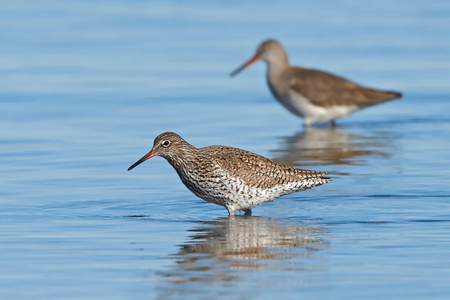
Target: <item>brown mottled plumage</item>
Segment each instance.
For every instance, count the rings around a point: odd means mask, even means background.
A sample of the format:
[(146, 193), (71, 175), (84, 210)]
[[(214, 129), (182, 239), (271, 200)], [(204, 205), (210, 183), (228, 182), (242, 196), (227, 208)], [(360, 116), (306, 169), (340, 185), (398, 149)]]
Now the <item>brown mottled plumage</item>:
[(336, 119), (344, 117), (358, 110), (380, 103), (401, 97), (400, 93), (389, 91), (381, 91), (361, 86), (342, 77), (329, 73), (323, 71), (298, 67), (290, 67), (287, 54), (283, 47), (275, 40), (267, 40), (261, 44), (253, 58), (230, 74), (234, 76), (246, 67), (259, 60), (265, 61), (268, 65), (267, 78), (268, 84), (271, 91), (275, 98), (291, 112), (303, 118), (306, 127), (316, 122), (331, 122), (334, 127)]
[(223, 146), (212, 146), (201, 148), (196, 148), (185, 141), (175, 133), (167, 132), (160, 135), (155, 139), (152, 150), (129, 168), (130, 170), (144, 161), (156, 155), (163, 157), (172, 165), (187, 188), (199, 197), (206, 201), (226, 207), (230, 216), (234, 215), (235, 211), (242, 210), (249, 214), (252, 208), (260, 204), (271, 201), (281, 196), (314, 187), (329, 182), (329, 178), (323, 176), (326, 172), (303, 170), (283, 165), (261, 156), (241, 149)]

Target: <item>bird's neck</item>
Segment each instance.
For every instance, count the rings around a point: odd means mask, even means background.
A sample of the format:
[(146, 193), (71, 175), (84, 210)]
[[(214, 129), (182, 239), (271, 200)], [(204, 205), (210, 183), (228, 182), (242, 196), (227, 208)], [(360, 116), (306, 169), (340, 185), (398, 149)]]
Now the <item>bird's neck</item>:
[(283, 73), (288, 67), (289, 69), (289, 63), (288, 58), (286, 53), (280, 53), (279, 55), (270, 57), (267, 61), (267, 74), (269, 78), (273, 78), (277, 77)]
[(167, 157), (166, 158), (169, 163), (177, 170), (184, 169), (188, 169), (190, 168), (190, 164), (195, 160), (195, 153), (198, 149), (190, 145), (189, 146), (191, 147), (186, 147), (182, 149), (178, 149), (178, 151), (173, 156)]

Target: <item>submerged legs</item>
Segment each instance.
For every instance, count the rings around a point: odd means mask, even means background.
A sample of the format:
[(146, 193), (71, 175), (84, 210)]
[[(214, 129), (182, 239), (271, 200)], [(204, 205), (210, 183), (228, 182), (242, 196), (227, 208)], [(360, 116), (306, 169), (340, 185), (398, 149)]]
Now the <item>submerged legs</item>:
[(229, 214), (229, 217), (234, 217), (235, 215), (235, 209), (231, 207), (226, 206), (226, 208)]
[[(234, 217), (235, 215), (236, 209), (232, 207), (226, 207), (227, 210), (229, 214), (229, 217)], [(243, 211), (245, 216), (251, 216), (252, 212), (251, 213), (251, 209), (243, 209), (245, 210), (241, 210)]]

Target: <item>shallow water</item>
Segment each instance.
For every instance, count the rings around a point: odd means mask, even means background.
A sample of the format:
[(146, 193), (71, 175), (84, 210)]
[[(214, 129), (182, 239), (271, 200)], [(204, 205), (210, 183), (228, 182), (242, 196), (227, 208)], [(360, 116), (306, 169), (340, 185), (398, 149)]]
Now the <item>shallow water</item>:
[[(450, 177), (450, 108), (448, 79), (450, 75), (449, 6), (448, 2), (386, 1), (363, 5), (356, 1), (317, 3), (290, 1), (283, 7), (271, 2), (160, 3), (133, 1), (108, 3), (87, 1), (28, 1), (3, 3), (1, 12), (3, 51), (0, 62), (0, 164), (3, 174), (0, 195), (0, 299), (206, 299), (217, 298), (242, 299), (362, 299), (447, 299), (450, 292), (450, 191), (448, 185)], [(155, 158), (127, 173), (127, 168), (149, 150), (155, 136), (164, 131), (175, 131), (196, 147), (219, 144), (243, 148), (294, 166), (329, 171), (334, 182), (311, 190), (289, 195), (255, 208), (252, 217), (226, 218), (226, 209), (199, 200), (184, 187), (173, 170), (162, 158)], [(320, 126), (308, 130), (273, 99), (265, 85), (263, 64), (257, 64), (231, 80), (227, 74), (252, 55), (259, 41), (275, 36), (287, 47), (292, 63), (329, 70), (370, 86), (402, 91), (404, 98), (365, 110), (340, 121), (337, 129)]]

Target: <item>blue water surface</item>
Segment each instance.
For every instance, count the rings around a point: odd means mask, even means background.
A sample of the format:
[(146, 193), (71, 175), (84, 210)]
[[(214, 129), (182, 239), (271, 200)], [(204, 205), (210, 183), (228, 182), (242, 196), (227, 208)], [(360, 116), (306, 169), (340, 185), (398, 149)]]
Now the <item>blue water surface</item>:
[[(0, 59), (0, 166), (3, 173), (0, 191), (0, 299), (421, 299), (448, 299), (450, 294), (450, 98), (450, 38), (450, 3), (446, 1), (283, 1), (108, 1), (3, 1), (0, 13), (2, 49)], [(228, 219), (226, 210), (197, 198), (182, 185), (176, 173), (164, 159), (156, 157), (127, 173), (127, 168), (150, 150), (154, 137), (165, 131), (175, 131), (196, 147), (219, 144), (243, 148), (297, 167), (328, 171), (334, 182), (305, 192), (292, 194), (254, 209), (253, 216)], [(266, 38), (277, 38), (287, 49), (292, 64), (335, 72), (370, 87), (401, 91), (405, 97), (357, 113), (338, 122), (336, 130), (321, 125), (304, 131), (301, 120), (292, 115), (274, 100), (265, 84), (265, 64), (258, 63), (230, 80), (228, 74), (252, 55), (260, 42)]]

